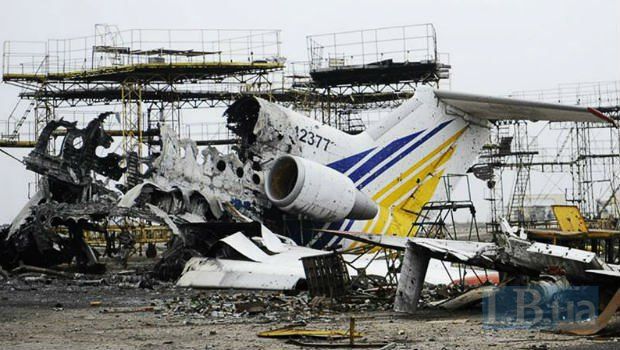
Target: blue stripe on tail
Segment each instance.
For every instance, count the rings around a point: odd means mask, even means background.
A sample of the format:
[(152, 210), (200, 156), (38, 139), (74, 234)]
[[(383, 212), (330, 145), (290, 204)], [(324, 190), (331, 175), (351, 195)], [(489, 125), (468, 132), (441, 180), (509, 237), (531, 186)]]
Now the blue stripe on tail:
[(392, 155), (404, 146), (423, 132), (424, 130), (405, 136), (390, 143), (383, 148), (349, 175), (350, 179), (355, 182), (365, 175), (375, 167), (381, 162), (387, 158)]
[(326, 165), (329, 167), (342, 173), (344, 173), (356, 164), (362, 159), (369, 153), (375, 149), (375, 146), (373, 148), (351, 156), (342, 159), (331, 163)]
[(356, 187), (359, 189), (362, 189), (375, 179), (386, 171), (399, 161), (421, 145), (425, 143), (426, 141), (448, 125), (452, 120), (442, 123), (425, 135), (411, 146), (401, 153), (392, 159), (387, 163), (372, 174)]

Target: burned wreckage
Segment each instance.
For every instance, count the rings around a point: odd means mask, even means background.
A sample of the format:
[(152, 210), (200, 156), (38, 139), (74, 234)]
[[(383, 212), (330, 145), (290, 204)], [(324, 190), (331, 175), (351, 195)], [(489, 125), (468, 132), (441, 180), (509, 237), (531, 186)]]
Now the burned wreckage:
[[(135, 153), (123, 156), (109, 151), (114, 141), (103, 129), (104, 120), (112, 113), (103, 113), (81, 130), (74, 122), (55, 120), (48, 123), (39, 136), (36, 147), (23, 161), (27, 169), (40, 175), (39, 189), (8, 227), (3, 230), (0, 238), (1, 266), (9, 270), (21, 264), (45, 267), (74, 262), (79, 271), (100, 272), (106, 268), (98, 261), (98, 253), (85, 242), (84, 231), (99, 232), (112, 239), (108, 226), (114, 224), (131, 228), (131, 223), (140, 222), (165, 226), (172, 232), (172, 238), (155, 269), (156, 276), (165, 280), (177, 279), (185, 269), (210, 270), (212, 276), (222, 275), (219, 281), (204, 281), (201, 286), (230, 287), (251, 287), (269, 289), (292, 289), (305, 280), (300, 257), (324, 254), (324, 251), (298, 246), (292, 239), (275, 234), (261, 222), (281, 232), (284, 212), (272, 204), (264, 193), (265, 165), (273, 162), (280, 152), (290, 153), (297, 146), (292, 134), (282, 134), (276, 130), (291, 130), (290, 125), (272, 126), (273, 121), (286, 122), (286, 118), (272, 118), (269, 114), (283, 114), (282, 110), (259, 99), (245, 98), (232, 105), (226, 113), (229, 128), (239, 136), (241, 142), (234, 152), (224, 155), (213, 147), (207, 147), (200, 152), (194, 141), (180, 140), (172, 129), (162, 126), (159, 131), (160, 151), (149, 158), (139, 159)], [(267, 266), (262, 280), (244, 283), (236, 278), (229, 282), (221, 281), (239, 268), (242, 274), (254, 271), (254, 277), (263, 266)], [(138, 175), (139, 183), (129, 188), (119, 181), (124, 174)], [(120, 232), (123, 236), (128, 250), (133, 243), (129, 232)], [(123, 247), (114, 247), (103, 254), (117, 255)], [(141, 172), (131, 168), (131, 164), (144, 164)], [(55, 139), (61, 137), (60, 147), (54, 151)], [(181, 279), (180, 285), (196, 285)], [(352, 208), (354, 197), (348, 211), (363, 210)]]
[[(226, 110), (227, 126), (238, 138), (238, 143), (228, 155), (211, 146), (200, 150), (193, 140), (180, 140), (175, 131), (163, 125), (159, 129), (159, 150), (145, 160), (132, 153), (122, 156), (109, 151), (113, 140), (103, 129), (106, 112), (82, 129), (62, 120), (49, 122), (41, 134), (36, 148), (23, 160), (27, 168), (41, 175), (40, 189), (1, 236), (1, 266), (11, 269), (20, 263), (47, 266), (74, 261), (79, 268), (88, 271), (102, 270), (95, 251), (84, 242), (84, 231), (96, 231), (107, 235), (110, 223), (124, 223), (125, 228), (138, 221), (165, 226), (173, 235), (154, 272), (162, 280), (176, 280), (179, 286), (286, 290), (300, 287), (307, 275), (302, 259), (332, 254), (329, 250), (354, 247), (363, 244), (404, 252), (403, 261), (387, 268), (393, 273), (400, 272), (394, 308), (404, 311), (415, 310), (423, 282), (437, 274), (425, 272), (432, 268), (442, 274), (447, 268), (436, 261), (447, 261), (523, 276), (535, 276), (559, 266), (570, 283), (603, 283), (615, 292), (620, 269), (615, 265), (603, 264), (586, 252), (540, 245), (516, 236), (510, 227), (505, 227), (509, 237), (494, 243), (445, 241), (429, 238), (407, 237), (424, 203), (438, 196), (436, 189), (441, 175), (466, 169), (474, 162), (490, 122), (499, 119), (610, 122), (592, 109), (455, 93), (419, 87), (414, 97), (396, 109), (380, 123), (357, 135), (344, 133), (282, 106), (254, 97), (242, 97)], [(341, 254), (350, 264), (341, 271), (365, 274), (356, 263), (370, 269), (371, 263), (354, 254)], [(59, 152), (50, 152), (50, 138), (64, 136)], [(129, 187), (116, 183), (124, 175), (132, 180)], [(377, 232), (366, 236), (352, 232)]]
[[(76, 124), (61, 120), (49, 122), (42, 131), (34, 149), (24, 160), (26, 168), (42, 175), (39, 185), (40, 189), (29, 201), (9, 226), (2, 233), (2, 247), (1, 262), (3, 267), (13, 268), (20, 263), (43, 266), (54, 265), (75, 260), (80, 269), (92, 270), (101, 268), (93, 251), (83, 240), (83, 229), (101, 230), (102, 225), (110, 215), (124, 215), (115, 206), (119, 195), (90, 174), (96, 173), (114, 180), (120, 179), (124, 171), (119, 164), (122, 156), (112, 153), (102, 156), (97, 155), (98, 148), (107, 149), (112, 145), (113, 139), (103, 131), (102, 124), (109, 113), (104, 113), (92, 121), (83, 129), (77, 129)], [(61, 133), (64, 135), (64, 141), (58, 155), (48, 152), (53, 146), (49, 143)], [(62, 227), (67, 234), (63, 235), (58, 232)]]

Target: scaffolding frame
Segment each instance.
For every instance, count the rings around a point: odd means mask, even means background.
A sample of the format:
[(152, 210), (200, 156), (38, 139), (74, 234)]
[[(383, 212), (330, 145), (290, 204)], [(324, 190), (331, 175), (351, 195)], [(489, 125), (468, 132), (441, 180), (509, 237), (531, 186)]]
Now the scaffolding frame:
[[(571, 175), (571, 186), (565, 189), (565, 201), (577, 205), (584, 216), (593, 228), (618, 229), (620, 214), (617, 197), (620, 187), (620, 130), (610, 125), (587, 123), (570, 123), (564, 122), (548, 123), (547, 128), (560, 133), (557, 146), (552, 154), (546, 154), (536, 147), (534, 138), (527, 137), (527, 123), (519, 122), (503, 122), (497, 124), (491, 135), (490, 146), (486, 148), (481, 158), (481, 164), (493, 167), (500, 186), (489, 189), (488, 197), (491, 207), (491, 217), (487, 230), (491, 232), (499, 232), (499, 217), (506, 216), (512, 224), (528, 227), (550, 226), (554, 224), (547, 222), (530, 222), (524, 217), (525, 203), (515, 194), (526, 193), (531, 171)], [(509, 96), (573, 105), (592, 106), (616, 121), (620, 120), (620, 81), (562, 84), (555, 89), (516, 92)], [(504, 169), (517, 170), (511, 199), (507, 206), (502, 197), (503, 190), (502, 175)], [(506, 152), (501, 150), (501, 143), (506, 140), (517, 149)], [(608, 211), (616, 220), (604, 220), (603, 214)], [(602, 205), (597, 201), (602, 194), (604, 201)], [(519, 135), (525, 131), (525, 137)]]
[[(326, 124), (354, 134), (366, 128), (359, 114), (368, 110), (391, 109), (411, 97), (419, 84), (439, 85), (439, 79), (447, 79), (449, 66), (440, 64), (437, 49), (435, 28), (430, 24), (383, 28), (331, 34), (335, 38), (359, 32), (363, 40), (339, 44), (338, 50), (355, 52), (360, 49), (365, 52), (361, 73), (390, 68), (397, 76), (393, 81), (358, 82), (351, 75), (341, 84), (327, 86), (319, 84), (312, 76), (311, 62), (294, 62), (286, 72), (280, 49), (280, 30), (140, 29), (120, 30), (114, 25), (100, 24), (95, 26), (95, 35), (65, 39), (52, 39), (42, 42), (5, 42), (3, 56), (3, 81), (22, 88), (19, 98), (46, 104), (53, 114), (56, 108), (118, 104), (123, 105), (123, 118), (131, 110), (124, 101), (129, 92), (127, 83), (134, 82), (140, 85), (140, 98), (143, 106), (141, 119), (148, 124), (132, 130), (151, 130), (160, 125), (169, 124), (179, 133), (182, 127), (181, 109), (227, 107), (242, 96), (255, 96), (303, 111)], [(17, 131), (0, 139), (1, 146), (30, 147), (34, 141), (18, 140)], [(370, 62), (371, 46), (376, 48), (374, 56), (399, 63), (378, 67)], [(30, 112), (25, 111), (19, 122), (13, 121), (14, 129), (18, 131)], [(314, 45), (322, 36), (309, 36), (307, 45)], [(407, 73), (412, 66), (424, 68), (412, 76)], [(122, 136), (132, 139), (132, 132), (125, 132)], [(146, 142), (154, 141), (152, 137), (145, 137)], [(207, 145), (209, 140), (198, 140)], [(126, 123), (138, 126), (135, 121)]]
[[(457, 240), (462, 239), (470, 240), (475, 239), (479, 241), (480, 238), (476, 216), (476, 210), (471, 197), (471, 186), (468, 174), (446, 174), (441, 177), (443, 192), (439, 195), (439, 199), (425, 203), (418, 214), (415, 222), (413, 222), (407, 236), (413, 236), (426, 238), (449, 239)], [(465, 237), (460, 238), (455, 217), (455, 212), (464, 209), (469, 211), (470, 216), (469, 225)], [(462, 198), (454, 198), (452, 193), (455, 186), (462, 181), (466, 182), (467, 194)]]
[[(269, 73), (281, 70), (284, 66), (280, 53), (280, 30), (209, 30), (135, 29), (120, 31), (116, 26), (96, 25), (94, 36), (64, 39), (53, 39), (43, 42), (20, 42), (8, 41), (3, 44), (3, 81), (24, 89), (18, 97), (33, 101), (36, 106), (45, 106), (48, 111), (43, 119), (36, 112), (42, 107), (35, 107), (35, 119), (39, 125), (51, 119), (56, 108), (116, 104), (121, 104), (121, 131), (123, 150), (126, 154), (134, 153), (141, 158), (145, 140), (148, 144), (148, 151), (152, 152), (154, 128), (166, 124), (181, 133), (181, 109), (188, 106), (196, 108), (206, 96), (188, 91), (180, 91), (179, 86), (189, 86), (203, 82), (215, 87), (223, 82), (236, 85), (236, 91), (267, 91), (271, 86)], [(36, 137), (29, 142), (19, 141), (19, 129), (31, 113), (27, 109), (19, 120), (11, 116), (15, 129), (0, 140), (2, 146), (32, 146)], [(239, 95), (219, 89), (228, 95), (225, 99), (232, 102)], [(40, 127), (34, 129), (37, 136)], [(148, 137), (143, 138), (145, 129)]]
[[(364, 30), (340, 32), (307, 36), (308, 66), (309, 83), (305, 85), (311, 93), (326, 97), (321, 103), (320, 113), (317, 117), (325, 124), (332, 125), (347, 132), (356, 133), (363, 131), (366, 127), (357, 114), (364, 109), (393, 108), (412, 96), (419, 84), (438, 86), (441, 79), (448, 79), (450, 66), (441, 62), (438, 52), (436, 31), (432, 24), (426, 24), (386, 27)], [(356, 101), (353, 105), (349, 101)]]

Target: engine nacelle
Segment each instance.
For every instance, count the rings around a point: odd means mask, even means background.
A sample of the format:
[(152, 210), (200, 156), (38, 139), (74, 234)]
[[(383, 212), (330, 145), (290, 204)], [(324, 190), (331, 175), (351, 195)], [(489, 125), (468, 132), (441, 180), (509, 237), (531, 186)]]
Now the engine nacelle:
[(369, 197), (357, 189), (351, 179), (337, 171), (321, 164), (299, 157), (287, 155), (277, 159), (267, 175), (265, 182), (266, 194), (270, 201), (283, 211), (294, 214), (301, 214), (307, 217), (324, 222), (338, 221), (346, 218), (364, 220), (371, 219), (378, 213), (378, 207)]

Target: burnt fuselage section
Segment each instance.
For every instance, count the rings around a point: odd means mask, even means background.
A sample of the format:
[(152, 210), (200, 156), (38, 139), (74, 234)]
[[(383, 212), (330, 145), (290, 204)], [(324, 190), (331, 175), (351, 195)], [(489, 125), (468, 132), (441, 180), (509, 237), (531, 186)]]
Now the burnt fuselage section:
[[(84, 229), (100, 230), (100, 223), (106, 220), (115, 207), (119, 194), (95, 179), (95, 173), (118, 181), (126, 170), (121, 165), (122, 156), (111, 152), (102, 157), (96, 153), (106, 151), (113, 143), (112, 137), (106, 134), (102, 126), (109, 113), (103, 113), (91, 121), (82, 129), (76, 127), (76, 123), (62, 120), (55, 120), (48, 123), (41, 132), (35, 148), (24, 160), (25, 167), (40, 175), (39, 190), (4, 233), (2, 265), (10, 267), (22, 263), (43, 266), (48, 266), (71, 261), (75, 258), (78, 266), (84, 269), (96, 270), (101, 268), (94, 253), (83, 240)], [(56, 149), (57, 138), (63, 138), (60, 147)]]

